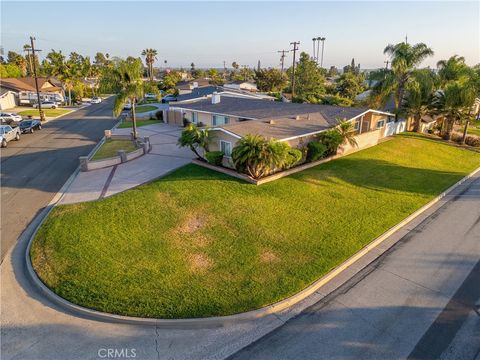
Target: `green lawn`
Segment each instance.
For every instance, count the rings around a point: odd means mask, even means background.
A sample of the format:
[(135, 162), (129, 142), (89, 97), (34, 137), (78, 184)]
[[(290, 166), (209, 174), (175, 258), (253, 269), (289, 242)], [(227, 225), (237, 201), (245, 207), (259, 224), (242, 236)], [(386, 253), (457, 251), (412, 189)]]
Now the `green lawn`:
[[(137, 127), (156, 124), (161, 122), (162, 121), (156, 120), (137, 120)], [(117, 127), (120, 128), (132, 128), (132, 124), (134, 124), (130, 121), (124, 121)]]
[(107, 140), (97, 151), (92, 158), (92, 160), (99, 160), (116, 156), (119, 149), (120, 150), (124, 150), (127, 152), (131, 152), (137, 149), (136, 148), (132, 140)]
[(468, 129), (468, 135), (473, 135), (480, 136), (480, 125), (476, 125), (478, 126), (470, 126)]
[(56, 207), (39, 230), (31, 249), (32, 262), (41, 279), (57, 294), (77, 304), (111, 313), (160, 318), (178, 318), (233, 314), (262, 307), (294, 294), (307, 286), (480, 165), (480, 154), (417, 135), (400, 136), (374, 147), (261, 186), (255, 186), (194, 165), (188, 165), (157, 181), (100, 201)]
[[(67, 113), (71, 111), (72, 110), (60, 109), (56, 108), (58, 109), (41, 109), (43, 110), (46, 117), (55, 117), (66, 114)], [(30, 109), (32, 110), (27, 110), (19, 112), (17, 113), (20, 115), (24, 117), (28, 116), (39, 117), (39, 110), (37, 109)]]
[(158, 109), (158, 107), (150, 105), (142, 105), (135, 108), (135, 109), (137, 113), (143, 113), (153, 111)]

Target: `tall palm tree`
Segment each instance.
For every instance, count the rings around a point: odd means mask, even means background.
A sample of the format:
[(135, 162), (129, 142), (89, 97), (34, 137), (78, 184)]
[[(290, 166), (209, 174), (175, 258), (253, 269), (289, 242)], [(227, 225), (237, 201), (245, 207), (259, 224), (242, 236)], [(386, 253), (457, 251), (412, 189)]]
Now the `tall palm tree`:
[(118, 60), (111, 68), (107, 68), (102, 75), (100, 83), (100, 87), (105, 94), (112, 91), (118, 94), (116, 95), (113, 112), (115, 116), (119, 115), (123, 109), (128, 99), (131, 105), (131, 112), (133, 127), (133, 135), (134, 139), (137, 139), (137, 131), (135, 105), (137, 99), (143, 97), (144, 90), (142, 78), (143, 70), (143, 66), (140, 58), (130, 58), (126, 60)]
[(145, 61), (147, 65), (148, 71), (148, 75), (151, 81), (153, 82), (153, 65), (157, 57), (156, 57), (158, 53), (157, 50), (150, 48), (146, 48), (148, 49), (143, 50), (141, 54), (145, 57)]
[(415, 70), (412, 75), (406, 86), (406, 93), (403, 105), (403, 109), (406, 115), (411, 116), (414, 120), (414, 131), (419, 132), (422, 117), (431, 113), (431, 107), (430, 107), (432, 98), (435, 88), (435, 75), (430, 69), (423, 69), (419, 70)]
[(438, 73), (440, 81), (440, 86), (444, 86), (450, 82), (459, 80), (462, 76), (467, 76), (469, 71), (469, 67), (465, 63), (465, 58), (455, 55), (446, 60), (441, 60), (437, 62)]
[(381, 73), (384, 78), (374, 79), (380, 81), (374, 88), (374, 96), (381, 94), (383, 98), (383, 102), (386, 102), (393, 92), (396, 113), (402, 106), (405, 93), (405, 88), (410, 77), (415, 68), (424, 60), (428, 57), (434, 54), (433, 50), (423, 43), (413, 45), (403, 42), (394, 45), (390, 44), (384, 49), (384, 53), (391, 57), (391, 69), (387, 69)]

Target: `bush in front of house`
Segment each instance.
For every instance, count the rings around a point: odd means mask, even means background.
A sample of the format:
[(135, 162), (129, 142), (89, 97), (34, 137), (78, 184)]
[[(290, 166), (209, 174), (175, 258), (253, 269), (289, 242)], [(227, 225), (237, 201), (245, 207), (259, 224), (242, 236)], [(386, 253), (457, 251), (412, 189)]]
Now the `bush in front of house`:
[(290, 168), (297, 164), (299, 162), (300, 162), (303, 156), (303, 154), (301, 150), (294, 148), (290, 148), (287, 152), (287, 157), (286, 161), (285, 168)]
[(224, 154), (222, 151), (211, 151), (205, 153), (205, 157), (208, 163), (214, 165), (221, 166)]
[(320, 142), (314, 141), (307, 143), (307, 150), (306, 161), (309, 162), (320, 160), (326, 156), (328, 150), (327, 145), (324, 144)]
[(343, 138), (341, 133), (335, 128), (327, 130), (319, 135), (319, 141), (326, 146), (327, 150), (327, 155), (335, 155), (337, 152), (339, 146), (344, 142), (344, 138)]
[(194, 125), (190, 123), (183, 129), (180, 137), (178, 140), (177, 145), (180, 147), (189, 147), (195, 154), (198, 158), (205, 161), (205, 159), (199, 154), (198, 149), (201, 148), (206, 152), (209, 152), (208, 147), (211, 140), (211, 136), (209, 128), (201, 129)]
[(480, 138), (479, 136), (475, 136), (467, 135), (465, 139), (465, 144), (466, 144), (470, 146), (476, 147), (480, 147)]
[(163, 112), (161, 109), (159, 112), (158, 110), (155, 114), (156, 119), (162, 121), (163, 121)]

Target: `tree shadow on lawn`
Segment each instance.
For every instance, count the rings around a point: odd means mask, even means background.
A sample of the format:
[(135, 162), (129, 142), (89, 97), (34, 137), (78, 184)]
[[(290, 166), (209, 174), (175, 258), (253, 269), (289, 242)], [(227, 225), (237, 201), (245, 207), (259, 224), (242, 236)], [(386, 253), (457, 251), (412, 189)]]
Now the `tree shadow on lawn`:
[(408, 167), (399, 165), (383, 160), (350, 158), (346, 157), (307, 170), (290, 176), (290, 178), (302, 182), (319, 186), (331, 186), (339, 183), (344, 182), (360, 187), (378, 191), (398, 191), (431, 196), (436, 195), (444, 190), (465, 176), (467, 173), (445, 171), (422, 168)]

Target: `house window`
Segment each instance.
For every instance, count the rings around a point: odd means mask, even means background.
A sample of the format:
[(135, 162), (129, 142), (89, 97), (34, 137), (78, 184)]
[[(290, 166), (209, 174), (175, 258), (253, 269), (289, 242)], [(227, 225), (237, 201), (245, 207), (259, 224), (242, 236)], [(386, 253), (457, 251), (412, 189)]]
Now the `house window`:
[(229, 122), (229, 118), (225, 116), (217, 115), (213, 115), (213, 126), (228, 124)]
[(378, 122), (377, 120), (376, 128), (378, 129), (383, 128), (385, 124), (385, 120), (379, 120)]
[(359, 131), (360, 125), (360, 121), (356, 120), (358, 121), (354, 121), (353, 126), (354, 124), (354, 131)]
[(227, 142), (227, 141), (220, 140), (220, 148), (222, 152), (223, 152), (225, 156), (230, 157), (232, 152), (232, 146), (231, 142)]
[(198, 120), (198, 113), (196, 112), (192, 112), (192, 123), (197, 124)]

